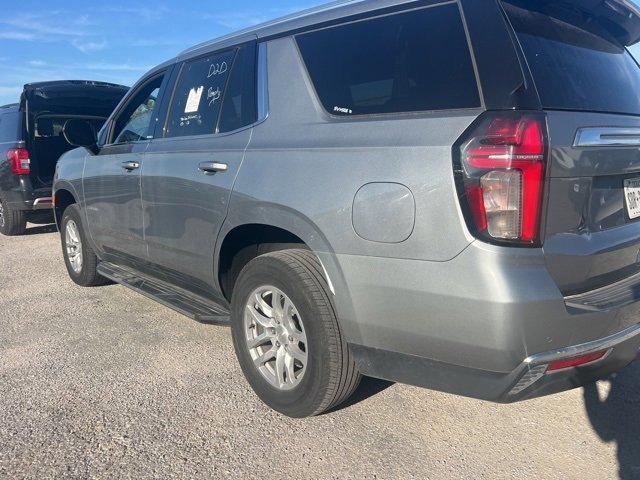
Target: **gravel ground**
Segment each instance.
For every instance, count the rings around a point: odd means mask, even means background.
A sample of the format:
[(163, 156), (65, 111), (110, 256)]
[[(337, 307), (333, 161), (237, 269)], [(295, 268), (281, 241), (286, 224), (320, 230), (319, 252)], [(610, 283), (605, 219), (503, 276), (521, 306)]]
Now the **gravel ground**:
[(118, 285), (84, 290), (69, 281), (61, 258), (58, 235), (50, 228), (35, 227), (26, 238), (0, 237), (0, 476), (8, 478), (270, 478), (355, 478), (486, 479), (507, 478), (640, 478), (640, 361), (606, 383), (516, 405), (497, 405), (411, 387), (371, 380), (364, 383), (353, 403), (337, 411), (309, 420), (290, 420), (262, 406), (245, 382), (235, 358), (228, 328), (201, 325)]

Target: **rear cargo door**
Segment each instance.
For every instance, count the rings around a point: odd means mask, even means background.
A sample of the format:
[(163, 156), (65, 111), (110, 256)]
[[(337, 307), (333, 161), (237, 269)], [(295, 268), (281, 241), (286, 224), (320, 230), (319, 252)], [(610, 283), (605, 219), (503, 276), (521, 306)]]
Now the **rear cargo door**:
[[(579, 2), (565, 2), (531, 2), (521, 1), (502, 4), (515, 31), (538, 91), (541, 103), (548, 116), (550, 147), (550, 163), (548, 167), (547, 206), (544, 249), (550, 272), (565, 295), (583, 292), (613, 283), (640, 270), (640, 68), (624, 46), (623, 24), (618, 29), (601, 19), (602, 12), (582, 10)], [(628, 11), (624, 18), (634, 17)]]
[(27, 113), (27, 147), (31, 155), (31, 180), (34, 188), (50, 186), (57, 162), (60, 156), (74, 147), (65, 140), (61, 130), (68, 118), (83, 118), (95, 122), (98, 129), (128, 91), (127, 87), (109, 83), (86, 81), (64, 80), (30, 84), (25, 86), (21, 99), (21, 110)]

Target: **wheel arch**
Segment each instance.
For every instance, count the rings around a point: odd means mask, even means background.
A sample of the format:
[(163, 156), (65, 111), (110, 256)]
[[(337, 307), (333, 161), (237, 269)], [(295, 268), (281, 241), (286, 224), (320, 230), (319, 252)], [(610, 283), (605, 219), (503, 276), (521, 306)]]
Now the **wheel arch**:
[(55, 220), (58, 227), (60, 226), (60, 222), (65, 209), (70, 205), (78, 203), (78, 198), (72, 184), (61, 184), (57, 185), (53, 195)]
[[(359, 338), (350, 293), (337, 257), (328, 240), (314, 223), (303, 214), (283, 206), (258, 202), (247, 204), (245, 198), (240, 205), (231, 205), (229, 214), (218, 236), (214, 258), (214, 275), (223, 294), (230, 301), (234, 283), (241, 267), (260, 254), (292, 247), (310, 249), (318, 258), (323, 268), (334, 299), (340, 323), (343, 324), (345, 336), (349, 341)], [(232, 261), (229, 257), (240, 253), (242, 248), (237, 244), (231, 248), (239, 238), (245, 238), (246, 247), (253, 248), (251, 254), (244, 257), (229, 278), (224, 277)], [(257, 245), (265, 245), (261, 249)]]

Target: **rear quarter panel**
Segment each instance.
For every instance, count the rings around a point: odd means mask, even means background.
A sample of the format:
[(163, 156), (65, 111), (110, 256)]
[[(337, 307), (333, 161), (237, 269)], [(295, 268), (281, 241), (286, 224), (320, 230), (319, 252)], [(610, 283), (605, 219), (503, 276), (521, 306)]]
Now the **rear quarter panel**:
[[(466, 230), (455, 191), (452, 167), (452, 145), (478, 115), (480, 111), (442, 112), (398, 117), (332, 118), (320, 106), (293, 38), (284, 38), (268, 42), (269, 119), (256, 127), (231, 197), (229, 214), (221, 236), (239, 224), (260, 223), (281, 227), (299, 236), (319, 255), (334, 287), (339, 313), (350, 341), (358, 341), (360, 327), (356, 325), (350, 293), (350, 278), (345, 278), (339, 258), (343, 256), (379, 257), (423, 260), (427, 266), (433, 262), (445, 262), (455, 257), (468, 246), (472, 239)], [(391, 243), (363, 238), (356, 233), (353, 223), (353, 205), (357, 192), (364, 186), (373, 183), (396, 184), (404, 186), (411, 192), (415, 206), (414, 225), (410, 236), (402, 241)], [(371, 207), (387, 212), (378, 219), (382, 226), (395, 224), (394, 208), (380, 208), (386, 199), (369, 197)], [(375, 212), (369, 212), (368, 218), (375, 218)], [(406, 215), (406, 211), (397, 210), (399, 215)]]

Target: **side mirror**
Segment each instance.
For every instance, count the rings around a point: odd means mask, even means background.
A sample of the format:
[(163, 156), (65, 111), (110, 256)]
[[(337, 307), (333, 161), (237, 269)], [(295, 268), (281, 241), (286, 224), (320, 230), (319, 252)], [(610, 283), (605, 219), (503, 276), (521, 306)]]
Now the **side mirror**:
[(98, 152), (97, 141), (97, 135), (93, 126), (90, 122), (80, 119), (70, 119), (65, 122), (63, 129), (63, 133), (64, 137), (69, 144), (79, 147), (84, 147), (91, 151), (94, 154)]

